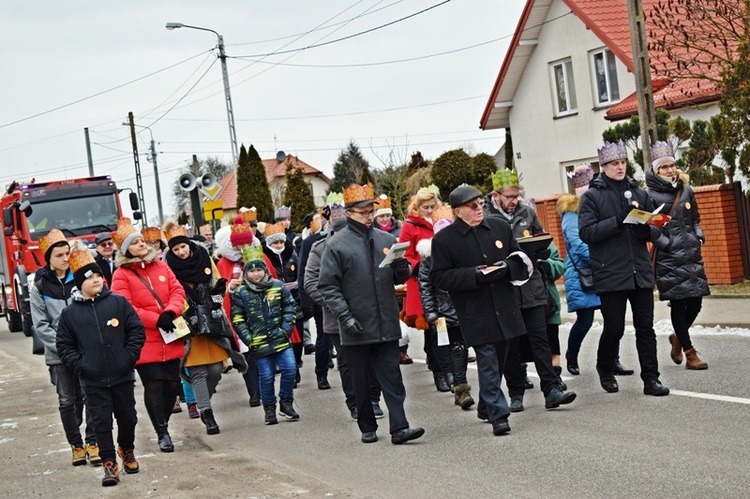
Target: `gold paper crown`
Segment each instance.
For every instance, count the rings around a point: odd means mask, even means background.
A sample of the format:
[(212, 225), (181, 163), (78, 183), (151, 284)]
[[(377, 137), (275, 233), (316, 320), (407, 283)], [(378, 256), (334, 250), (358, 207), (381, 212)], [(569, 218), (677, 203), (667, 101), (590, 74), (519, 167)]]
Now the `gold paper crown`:
[(454, 219), (453, 211), (448, 205), (443, 205), (432, 212), (431, 217), (432, 222), (434, 223), (441, 219)]
[(70, 270), (74, 273), (87, 265), (96, 263), (91, 253), (88, 249), (74, 249), (70, 254), (68, 261), (69, 266)]
[(264, 261), (262, 246), (246, 245), (242, 249), (242, 255), (244, 263), (247, 264), (248, 262), (259, 261)]
[(46, 255), (47, 251), (55, 244), (62, 242), (68, 243), (63, 233), (57, 228), (53, 228), (47, 235), (40, 238), (39, 243), (39, 248), (43, 255)]
[(114, 241), (118, 248), (121, 248), (123, 243), (129, 234), (137, 232), (136, 228), (132, 225), (130, 219), (126, 217), (122, 217), (117, 222), (117, 230), (111, 234)]
[(144, 241), (152, 243), (155, 242), (160, 242), (162, 239), (162, 230), (158, 227), (145, 227), (141, 230), (141, 234), (144, 240)]
[(249, 223), (252, 222), (257, 221), (257, 209), (254, 207), (251, 208), (244, 211), (240, 210), (240, 214), (245, 222)]
[(326, 200), (326, 205), (331, 205), (336, 204), (343, 205), (343, 194), (341, 193), (335, 192), (331, 192), (327, 195)]
[(374, 188), (372, 184), (368, 182), (368, 184), (364, 186), (357, 184), (351, 184), (344, 190), (343, 195), (345, 205), (348, 206), (352, 204), (364, 201), (370, 201), (375, 199)]
[(505, 187), (519, 187), (519, 176), (516, 170), (501, 169), (493, 173), (492, 176), (493, 190), (499, 190)]
[(391, 201), (390, 197), (385, 194), (381, 194), (377, 199), (378, 203), (378, 209), (390, 209), (391, 207)]
[(266, 238), (271, 235), (281, 233), (285, 233), (285, 226), (281, 223), (274, 224), (267, 224), (264, 231), (264, 235)]
[(173, 224), (175, 225), (170, 226), (165, 233), (166, 238), (168, 242), (175, 237), (184, 236), (182, 237), (187, 237), (187, 233), (186, 228), (182, 226), (177, 224)]

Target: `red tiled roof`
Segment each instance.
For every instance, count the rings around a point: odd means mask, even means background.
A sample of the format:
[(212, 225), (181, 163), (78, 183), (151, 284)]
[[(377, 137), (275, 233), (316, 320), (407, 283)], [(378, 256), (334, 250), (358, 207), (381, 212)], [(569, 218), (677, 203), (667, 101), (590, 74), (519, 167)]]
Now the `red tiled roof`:
[(216, 200), (218, 200), (222, 202), (223, 209), (228, 210), (232, 210), (237, 208), (237, 197), (236, 174), (234, 168), (219, 181), (223, 188)]

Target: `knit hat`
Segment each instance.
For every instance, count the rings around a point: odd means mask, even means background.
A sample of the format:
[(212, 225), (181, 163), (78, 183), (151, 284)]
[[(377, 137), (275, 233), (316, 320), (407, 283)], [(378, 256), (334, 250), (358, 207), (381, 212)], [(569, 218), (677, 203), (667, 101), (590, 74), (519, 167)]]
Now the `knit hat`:
[(245, 263), (244, 271), (246, 272), (251, 269), (260, 268), (267, 270), (267, 268), (265, 264), (263, 250), (261, 246), (249, 245), (245, 245), (242, 250), (243, 259)]
[(583, 163), (575, 166), (573, 173), (567, 173), (575, 189), (576, 195), (580, 197), (588, 189), (594, 173), (590, 163)]
[(56, 247), (69, 244), (64, 235), (59, 229), (53, 227), (48, 234), (40, 238), (39, 243), (39, 250), (43, 253), (46, 263), (49, 263), (51, 251), (54, 247)]
[(343, 193), (343, 197), (345, 208), (348, 209), (355, 207), (361, 208), (373, 204), (379, 204), (375, 199), (374, 188), (371, 182), (364, 186), (353, 183), (346, 188)]
[(84, 248), (85, 249), (75, 249), (72, 251), (68, 260), (70, 270), (73, 272), (73, 279), (78, 289), (81, 290), (84, 281), (90, 277), (95, 273), (101, 274), (101, 269), (94, 259), (89, 250)]
[(231, 232), (229, 237), (230, 243), (233, 247), (239, 247), (251, 244), (253, 240), (253, 232), (249, 224), (244, 220), (243, 216), (239, 215), (235, 217), (234, 222), (231, 228)]
[(663, 142), (659, 141), (654, 144), (651, 149), (652, 159), (652, 168), (654, 173), (658, 173), (659, 168), (670, 163), (675, 163), (674, 152), (671, 144), (667, 142)]
[(286, 237), (285, 230), (284, 226), (280, 223), (274, 224), (266, 224), (264, 235), (266, 239), (266, 245), (269, 246), (273, 243), (279, 241), (286, 242)]
[(168, 220), (164, 225), (164, 231), (168, 246), (171, 250), (177, 245), (182, 243), (189, 244), (190, 240), (187, 235), (187, 230), (182, 226), (171, 220)]
[(114, 242), (123, 255), (127, 254), (130, 244), (137, 238), (142, 236), (140, 232), (133, 226), (130, 219), (126, 217), (122, 217), (117, 222), (117, 230), (112, 235)]
[(385, 194), (381, 194), (378, 198), (378, 207), (376, 211), (374, 216), (376, 217), (387, 214), (391, 215), (393, 214), (391, 205), (391, 201), (390, 197)]
[(617, 143), (605, 142), (604, 146), (597, 151), (600, 165), (604, 165), (613, 161), (622, 159), (626, 160), (628, 159), (626, 144), (621, 140)]

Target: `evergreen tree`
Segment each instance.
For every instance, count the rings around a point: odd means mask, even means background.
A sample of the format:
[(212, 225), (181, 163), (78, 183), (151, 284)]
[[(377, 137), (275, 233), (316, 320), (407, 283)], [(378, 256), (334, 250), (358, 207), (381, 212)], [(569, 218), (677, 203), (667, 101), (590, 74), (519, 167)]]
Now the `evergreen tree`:
[(345, 151), (341, 151), (333, 167), (333, 177), (329, 192), (341, 192), (352, 183), (365, 184), (374, 180), (368, 161), (364, 157), (354, 141), (350, 141)]
[(294, 166), (290, 160), (287, 160), (286, 169), (286, 188), (284, 200), (284, 205), (292, 207), (291, 226), (295, 232), (300, 233), (304, 229), (303, 220), (306, 215), (316, 211), (314, 200), (310, 185), (304, 179), (304, 175), (302, 169)]
[(492, 174), (498, 170), (494, 157), (486, 153), (481, 153), (471, 158), (471, 167), (472, 177), (469, 183), (476, 186), (482, 193), (487, 193), (493, 190), (492, 179)]
[[(470, 155), (466, 153), (462, 148), (457, 149), (445, 152), (434, 161), (432, 167), (432, 180), (439, 189), (442, 199), (447, 200), (451, 191), (463, 183), (467, 183), (473, 185), (472, 161)], [(474, 185), (478, 188), (481, 186)]]
[(274, 209), (264, 167), (261, 158), (252, 144), (246, 151), (243, 143), (240, 150), (237, 173), (237, 208), (256, 206), (258, 214), (258, 220), (270, 222), (274, 220)]

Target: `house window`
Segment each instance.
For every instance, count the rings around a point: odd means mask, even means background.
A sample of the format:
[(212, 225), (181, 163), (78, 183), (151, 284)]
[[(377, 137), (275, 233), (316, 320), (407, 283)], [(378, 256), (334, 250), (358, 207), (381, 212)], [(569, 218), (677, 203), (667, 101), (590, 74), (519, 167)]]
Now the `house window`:
[(597, 105), (607, 105), (620, 100), (620, 96), (616, 68), (616, 60), (614, 54), (608, 49), (602, 49), (591, 53), (591, 63), (594, 93)]
[(570, 58), (550, 64), (550, 73), (554, 95), (555, 115), (560, 116), (573, 113), (577, 110), (577, 100), (575, 90), (575, 83), (572, 66), (572, 62)]

